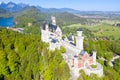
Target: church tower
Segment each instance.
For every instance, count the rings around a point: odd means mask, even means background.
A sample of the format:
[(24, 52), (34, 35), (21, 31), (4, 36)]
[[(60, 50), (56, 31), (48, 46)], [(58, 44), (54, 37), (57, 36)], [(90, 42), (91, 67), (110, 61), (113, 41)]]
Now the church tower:
[(82, 29), (78, 29), (77, 31), (76, 42), (76, 46), (79, 50), (80, 51), (84, 50), (83, 49), (83, 41), (84, 37), (82, 35)]

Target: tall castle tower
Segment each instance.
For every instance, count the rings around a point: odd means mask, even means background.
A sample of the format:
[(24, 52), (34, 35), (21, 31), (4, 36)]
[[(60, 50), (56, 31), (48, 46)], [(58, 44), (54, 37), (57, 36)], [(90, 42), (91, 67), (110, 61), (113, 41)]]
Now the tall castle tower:
[(49, 42), (49, 28), (48, 24), (45, 24), (44, 28), (46, 29), (42, 29), (41, 33), (42, 31), (42, 35), (41, 38), (42, 36), (42, 41), (45, 42)]
[(56, 18), (53, 16), (51, 16), (53, 26), (54, 25), (56, 25)]
[(76, 42), (76, 46), (80, 51), (83, 50), (83, 41), (84, 37), (82, 35), (82, 29), (79, 28), (77, 31)]

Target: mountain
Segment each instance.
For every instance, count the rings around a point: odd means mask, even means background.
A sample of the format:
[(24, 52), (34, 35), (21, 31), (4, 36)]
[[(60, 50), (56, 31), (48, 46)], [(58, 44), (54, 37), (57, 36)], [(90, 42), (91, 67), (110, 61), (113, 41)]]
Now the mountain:
[(81, 11), (69, 8), (61, 8), (60, 10), (64, 12), (76, 13), (79, 13)]
[[(0, 5), (0, 9), (1, 8), (7, 11), (12, 12), (17, 12), (25, 8), (25, 7), (29, 7), (29, 5), (22, 3), (17, 4), (13, 2), (10, 2), (6, 3), (2, 2)], [(53, 8), (43, 8), (39, 6), (34, 6), (42, 12), (66, 12), (77, 13), (80, 11), (72, 9), (68, 8), (59, 8), (61, 9)]]
[[(35, 23), (33, 24), (37, 24), (37, 26), (38, 26), (43, 23), (43, 22), (48, 21), (48, 22), (50, 21), (50, 17), (53, 16), (54, 16), (58, 19), (57, 20), (58, 25), (65, 25), (79, 23), (83, 24), (87, 23), (87, 19), (98, 18), (98, 19), (105, 18), (118, 19), (120, 16), (120, 12), (118, 11), (119, 12), (109, 11), (110, 12), (102, 11), (80, 11), (69, 8), (59, 8), (61, 9), (53, 8), (45, 8), (38, 6), (30, 6), (26, 4), (22, 3), (18, 4), (12, 2), (6, 3), (2, 2), (0, 5), (0, 10), (1, 8), (2, 13), (11, 13), (15, 18), (15, 20), (21, 23), (21, 22), (25, 23), (24, 22), (27, 22), (27, 23), (24, 24), (27, 25), (28, 22), (30, 22)], [(1, 16), (6, 16), (5, 14), (1, 14)], [(40, 24), (38, 24), (39, 22)]]
[(5, 10), (5, 11), (9, 12), (13, 14), (15, 18), (15, 20), (18, 20), (18, 16), (20, 20), (21, 19), (24, 17), (30, 18), (34, 18), (32, 19), (36, 20), (34, 19), (38, 20), (34, 22), (38, 22), (37, 21), (41, 23), (43, 22), (40, 20), (47, 21), (45, 20), (50, 21), (50, 16), (52, 16), (52, 15), (56, 17), (57, 17), (58, 21), (57, 19), (57, 23), (60, 25), (63, 24), (63, 25), (75, 23), (86, 23), (83, 21), (86, 21), (84, 18), (82, 22), (82, 18), (78, 17), (80, 16), (73, 15), (80, 12), (77, 10), (72, 9), (68, 8), (59, 8), (61, 9), (53, 8), (45, 8), (38, 6), (30, 6), (22, 3), (18, 4), (12, 2), (6, 3), (2, 2), (0, 5), (0, 8)]
[[(111, 17), (111, 16), (115, 17), (119, 17), (120, 15), (120, 11), (81, 11), (69, 8), (44, 8), (40, 6), (33, 6), (35, 7), (42, 12), (47, 13), (56, 13), (54, 12), (61, 13), (66, 12), (78, 15), (79, 16), (97, 16), (102, 17), (100, 16), (105, 17)], [(9, 12), (18, 12), (22, 10), (27, 7), (32, 7), (26, 4), (22, 3), (17, 4), (13, 2), (10, 2), (6, 3), (2, 2), (0, 5), (0, 9), (1, 8)]]
[(0, 9), (0, 17), (9, 17), (13, 16), (11, 13), (1, 8)]
[(87, 19), (81, 18), (71, 13), (65, 12), (52, 12), (50, 13), (44, 12), (40, 10), (34, 6), (30, 6), (32, 7), (27, 7), (22, 10), (19, 12), (15, 14), (15, 21), (19, 23), (15, 26), (20, 27), (24, 27), (28, 25), (28, 23), (32, 23), (33, 25), (38, 26), (38, 27), (42, 25), (43, 23), (48, 22), (48, 23), (51, 22), (51, 16), (55, 16), (57, 20), (57, 24), (60, 26), (74, 24), (80, 23), (83, 24), (87, 22)]
[(79, 13), (80, 11), (69, 8), (58, 8), (60, 9), (56, 8), (43, 8), (39, 6), (36, 6), (36, 8), (43, 12), (66, 12), (75, 13)]
[(44, 20), (45, 20), (46, 17), (45, 13), (39, 11), (36, 7), (32, 6), (31, 7), (27, 7), (22, 10), (14, 15), (15, 19), (15, 20), (17, 23), (17, 25), (15, 26), (19, 27), (23, 27), (28, 26), (28, 23), (32, 23), (32, 25), (40, 27), (40, 25), (42, 25)]
[(75, 24), (79, 23), (84, 24), (87, 22), (87, 19), (83, 18), (80, 17), (68, 12), (55, 12), (53, 13), (49, 13), (46, 15), (51, 16), (55, 16), (57, 21), (57, 24), (61, 26), (67, 26), (65, 25)]
[(0, 5), (0, 9), (1, 8), (7, 11), (12, 12), (17, 12), (28, 6), (30, 6), (25, 4), (20, 3), (22, 4), (18, 4), (11, 2), (6, 3), (2, 2)]

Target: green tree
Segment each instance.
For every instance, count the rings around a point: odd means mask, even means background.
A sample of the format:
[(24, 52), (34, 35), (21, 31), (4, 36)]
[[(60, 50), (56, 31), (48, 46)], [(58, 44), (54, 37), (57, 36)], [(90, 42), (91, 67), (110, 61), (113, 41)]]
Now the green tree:
[(120, 68), (119, 70), (120, 66), (120, 58), (119, 58), (114, 61), (115, 65), (114, 63), (114, 68), (120, 75)]
[(8, 59), (8, 64), (11, 72), (16, 71), (18, 71), (18, 67), (20, 63), (19, 60), (19, 56), (16, 52), (9, 50), (7, 57)]
[(7, 61), (8, 63), (7, 58), (7, 54), (2, 50), (0, 50), (0, 76), (8, 76), (9, 74), (9, 69), (7, 65)]

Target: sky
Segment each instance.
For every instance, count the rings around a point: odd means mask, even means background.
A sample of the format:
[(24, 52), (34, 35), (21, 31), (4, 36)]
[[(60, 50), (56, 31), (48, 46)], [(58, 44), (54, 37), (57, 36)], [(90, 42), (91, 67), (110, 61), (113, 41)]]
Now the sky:
[(31, 5), (36, 5), (36, 6), (38, 5), (45, 8), (70, 8), (83, 11), (120, 11), (120, 0), (0, 0), (0, 2), (4, 2), (6, 3), (10, 1), (17, 3), (25, 3)]

